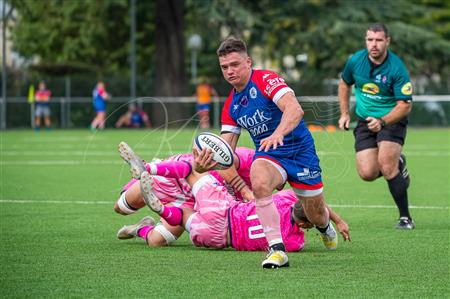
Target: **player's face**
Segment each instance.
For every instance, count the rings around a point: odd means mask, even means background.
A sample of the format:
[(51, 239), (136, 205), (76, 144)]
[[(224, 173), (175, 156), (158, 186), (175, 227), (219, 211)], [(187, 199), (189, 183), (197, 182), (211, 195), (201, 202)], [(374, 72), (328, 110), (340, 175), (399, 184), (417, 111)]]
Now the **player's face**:
[(247, 83), (250, 78), (251, 72), (251, 59), (246, 53), (240, 53), (234, 52), (224, 56), (219, 57), (219, 61), (222, 72), (225, 79), (228, 82), (235, 88), (239, 91), (243, 90)]
[(384, 59), (385, 56), (387, 52), (387, 47), (389, 46), (390, 42), (390, 38), (386, 36), (384, 32), (383, 31), (375, 32), (371, 31), (367, 31), (366, 36), (366, 45), (369, 55), (372, 59), (377, 60)]

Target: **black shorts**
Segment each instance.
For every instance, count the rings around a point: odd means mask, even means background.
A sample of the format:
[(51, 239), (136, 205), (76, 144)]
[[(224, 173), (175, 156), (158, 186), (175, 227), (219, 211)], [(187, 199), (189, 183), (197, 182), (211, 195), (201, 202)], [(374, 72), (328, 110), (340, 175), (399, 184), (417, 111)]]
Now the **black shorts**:
[(405, 117), (395, 124), (387, 125), (381, 129), (382, 130), (376, 133), (369, 130), (367, 125), (367, 121), (363, 119), (358, 118), (358, 122), (356, 127), (353, 132), (355, 137), (355, 151), (358, 152), (366, 149), (378, 147), (378, 142), (383, 141), (389, 141), (397, 143), (403, 145), (405, 140), (407, 129), (408, 119), (409, 118)]

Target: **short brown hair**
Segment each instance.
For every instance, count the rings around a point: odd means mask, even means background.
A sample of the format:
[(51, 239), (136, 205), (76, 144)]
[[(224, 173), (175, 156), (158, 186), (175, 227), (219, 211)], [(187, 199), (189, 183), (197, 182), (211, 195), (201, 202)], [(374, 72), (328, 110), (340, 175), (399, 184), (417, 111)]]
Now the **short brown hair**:
[(219, 57), (228, 55), (229, 54), (234, 52), (241, 53), (247, 53), (247, 49), (246, 45), (244, 41), (240, 39), (231, 38), (227, 38), (227, 39), (223, 41), (219, 47), (216, 52)]
[(386, 37), (389, 37), (389, 33), (387, 28), (384, 24), (380, 23), (372, 23), (374, 24), (370, 24), (367, 30), (369, 31), (376, 32), (384, 32)]

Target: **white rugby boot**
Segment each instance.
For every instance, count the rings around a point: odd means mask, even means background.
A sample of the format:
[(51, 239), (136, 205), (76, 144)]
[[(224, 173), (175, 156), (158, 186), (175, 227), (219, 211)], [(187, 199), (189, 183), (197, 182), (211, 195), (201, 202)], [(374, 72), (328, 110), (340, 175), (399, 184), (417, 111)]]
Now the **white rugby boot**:
[(130, 171), (133, 178), (138, 179), (140, 179), (141, 174), (146, 171), (145, 164), (144, 166), (144, 161), (134, 152), (128, 144), (124, 142), (120, 142), (118, 148), (120, 155), (124, 161), (128, 163), (130, 167)]
[(283, 267), (289, 267), (289, 263), (287, 254), (283, 251), (279, 250), (274, 250), (270, 248), (265, 260), (262, 263), (263, 268), (270, 269), (278, 268)]
[(326, 233), (320, 233), (319, 235), (320, 239), (324, 245), (328, 250), (335, 250), (337, 249), (338, 241), (338, 237), (335, 229), (333, 225), (330, 220)]
[(153, 218), (149, 216), (145, 216), (145, 217), (141, 219), (138, 223), (130, 225), (127, 225), (121, 228), (117, 233), (117, 238), (121, 240), (134, 238), (136, 237), (139, 230), (141, 228), (145, 226), (154, 226), (155, 222)]
[(140, 187), (142, 195), (143, 195), (144, 201), (149, 208), (153, 211), (159, 214), (162, 210), (163, 206), (159, 199), (154, 193), (152, 189), (153, 181), (152, 176), (146, 171), (141, 174), (140, 181)]

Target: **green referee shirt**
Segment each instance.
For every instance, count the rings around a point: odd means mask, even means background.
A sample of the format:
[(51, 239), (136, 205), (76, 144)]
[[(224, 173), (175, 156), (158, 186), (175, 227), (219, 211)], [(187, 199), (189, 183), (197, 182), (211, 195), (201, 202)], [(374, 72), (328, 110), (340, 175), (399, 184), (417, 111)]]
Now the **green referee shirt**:
[(357, 52), (350, 57), (347, 62), (342, 73), (342, 79), (349, 85), (355, 84), (356, 108), (356, 115), (361, 118), (365, 119), (369, 116), (379, 118), (389, 113), (399, 100), (412, 100), (412, 87), (408, 73), (401, 59), (389, 50), (387, 56), (382, 64), (378, 65), (373, 64), (369, 58), (367, 48)]

